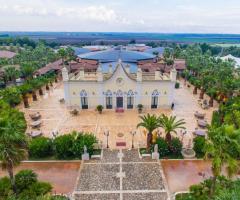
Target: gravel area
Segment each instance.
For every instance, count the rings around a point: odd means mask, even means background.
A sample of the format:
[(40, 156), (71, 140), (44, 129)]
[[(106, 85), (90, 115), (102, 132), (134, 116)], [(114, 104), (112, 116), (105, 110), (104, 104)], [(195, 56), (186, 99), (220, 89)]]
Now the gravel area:
[(132, 149), (134, 150), (123, 150), (124, 157), (123, 158), (123, 162), (142, 162), (142, 159), (139, 158), (138, 150), (136, 149)]
[(106, 190), (108, 191), (119, 190), (120, 188), (120, 179), (116, 177), (117, 172), (119, 172), (119, 165), (117, 164), (112, 165), (106, 164), (108, 165), (102, 164), (85, 164), (83, 168), (80, 175), (79, 181), (78, 190), (83, 191), (102, 191)]
[(79, 195), (75, 195), (75, 199), (78, 200), (120, 200), (120, 194), (83, 194)]
[(164, 191), (163, 193), (133, 193), (123, 194), (123, 200), (167, 200), (167, 195)]
[(137, 163), (133, 164), (123, 164), (123, 170), (126, 174), (126, 176), (123, 180), (123, 189), (126, 190), (160, 190), (165, 189), (164, 186), (159, 167), (159, 164), (151, 163), (147, 164), (143, 163)]
[(104, 149), (103, 152), (103, 157), (101, 161), (103, 163), (107, 163), (109, 162), (114, 163), (119, 162), (119, 158), (117, 156), (119, 152), (119, 150), (112, 150)]

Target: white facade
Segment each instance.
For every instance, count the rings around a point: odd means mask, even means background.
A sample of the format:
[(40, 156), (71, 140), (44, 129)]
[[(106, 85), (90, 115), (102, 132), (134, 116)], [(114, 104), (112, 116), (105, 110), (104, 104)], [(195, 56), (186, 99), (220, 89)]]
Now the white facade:
[(81, 109), (95, 109), (97, 105), (103, 105), (104, 109), (117, 109), (115, 108), (131, 109), (136, 108), (138, 104), (142, 104), (145, 108), (152, 109), (164, 107), (170, 107), (173, 101), (174, 89), (177, 71), (173, 69), (170, 75), (162, 74), (158, 71), (154, 73), (148, 73), (142, 72), (140, 68), (136, 74), (130, 74), (127, 69), (125, 69), (120, 60), (112, 73), (110, 69), (108, 74), (103, 74), (100, 65), (98, 68), (97, 72), (86, 73), (82, 70), (77, 74), (68, 74), (67, 69), (62, 70), (63, 75), (65, 99), (68, 106), (78, 107)]

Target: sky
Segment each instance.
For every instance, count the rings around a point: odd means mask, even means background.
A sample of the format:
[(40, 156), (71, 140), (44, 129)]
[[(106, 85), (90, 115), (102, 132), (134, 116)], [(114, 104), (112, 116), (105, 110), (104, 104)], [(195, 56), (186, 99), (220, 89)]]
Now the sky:
[(0, 0), (0, 31), (53, 31), (76, 32), (147, 32), (170, 33), (235, 33), (240, 34), (240, 0)]

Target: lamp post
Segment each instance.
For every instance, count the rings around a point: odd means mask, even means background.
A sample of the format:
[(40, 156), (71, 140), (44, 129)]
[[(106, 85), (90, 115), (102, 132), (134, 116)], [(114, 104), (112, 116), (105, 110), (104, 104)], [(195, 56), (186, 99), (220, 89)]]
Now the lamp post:
[(136, 131), (130, 131), (130, 133), (132, 136), (132, 150), (134, 147), (134, 136), (136, 135)]
[(109, 132), (110, 131), (105, 131), (104, 134), (107, 138), (107, 148), (109, 148), (108, 142)]

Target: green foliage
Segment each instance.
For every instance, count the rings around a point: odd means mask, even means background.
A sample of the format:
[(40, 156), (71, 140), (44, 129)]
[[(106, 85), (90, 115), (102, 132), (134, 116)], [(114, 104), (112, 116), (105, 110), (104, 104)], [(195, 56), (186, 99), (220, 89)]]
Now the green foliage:
[(175, 83), (175, 87), (177, 90), (180, 86), (180, 83), (178, 82)]
[(52, 188), (52, 187), (49, 183), (43, 182), (37, 182), (33, 183), (29, 188), (29, 191), (32, 191), (37, 195), (35, 196), (44, 195), (48, 193), (51, 192)]
[(0, 97), (11, 106), (13, 107), (17, 105), (21, 102), (21, 98), (20, 91), (16, 88), (18, 87), (11, 87), (4, 89), (0, 91)]
[(29, 154), (31, 158), (41, 158), (48, 157), (53, 155), (53, 146), (52, 142), (49, 138), (43, 137), (39, 137), (31, 140), (29, 144)]
[(169, 149), (170, 153), (174, 155), (179, 156), (181, 155), (182, 145), (181, 141), (177, 138), (173, 138), (170, 142), (169, 145)]
[(35, 173), (31, 170), (21, 170), (23, 171), (19, 171), (15, 176), (16, 185), (18, 193), (20, 193), (29, 188), (29, 186), (37, 182), (37, 174)]
[(239, 199), (240, 184), (240, 180), (238, 179), (233, 181), (229, 180), (222, 176), (219, 176), (216, 181), (216, 191), (213, 196), (210, 195), (211, 187), (213, 183), (212, 179), (208, 179), (197, 185), (194, 185), (190, 187), (190, 193), (183, 195), (179, 194), (176, 199), (179, 200), (235, 200)]
[(74, 140), (72, 151), (75, 157), (80, 158), (81, 158), (81, 156), (84, 151), (84, 145), (86, 145), (87, 149), (89, 154), (92, 155), (93, 151), (93, 144), (97, 142), (97, 141), (96, 137), (92, 134), (88, 133), (80, 133), (74, 132), (71, 134), (73, 134), (75, 139)]
[(177, 129), (185, 129), (184, 125), (186, 124), (184, 120), (182, 119), (178, 120), (177, 121), (176, 116), (171, 116), (169, 117), (164, 114), (162, 114), (158, 119), (158, 126), (163, 128), (166, 134), (166, 138), (170, 143), (171, 139), (171, 133), (174, 132), (172, 133), (177, 133)]
[(99, 113), (102, 113), (103, 107), (102, 105), (98, 105), (96, 108)]
[(67, 135), (58, 136), (54, 141), (55, 151), (57, 158), (61, 159), (72, 158), (73, 158), (74, 155), (72, 150), (74, 141), (74, 136), (71, 134), (65, 134)]
[(220, 115), (219, 111), (213, 111), (212, 117), (211, 124), (213, 127), (220, 127), (222, 123), (221, 120), (221, 113)]
[(199, 158), (203, 158), (205, 154), (204, 148), (205, 148), (206, 139), (203, 137), (199, 136), (195, 138), (194, 137), (193, 144), (194, 142), (194, 146), (193, 148), (196, 153), (196, 157)]
[(162, 138), (157, 138), (156, 143), (158, 146), (158, 150), (160, 158), (162, 158), (169, 155), (170, 151), (169, 150), (168, 143)]
[(148, 115), (140, 116), (141, 122), (137, 125), (137, 129), (139, 127), (143, 127), (147, 129), (149, 133), (152, 133), (155, 129), (159, 127), (159, 123), (158, 119), (156, 115), (154, 115), (146, 114)]
[[(39, 182), (37, 179), (37, 175), (31, 170), (23, 170), (18, 172), (15, 176), (16, 183), (17, 189), (17, 195), (16, 197), (13, 193), (12, 188), (10, 181), (8, 177), (4, 177), (0, 179), (0, 200), (36, 200), (39, 198), (37, 197), (42, 197), (52, 191), (52, 187), (49, 183), (43, 182)], [(50, 200), (55, 198), (50, 197)]]
[(0, 179), (0, 200), (2, 200), (6, 198), (10, 193), (11, 189), (11, 185), (10, 181), (8, 177), (4, 177)]

